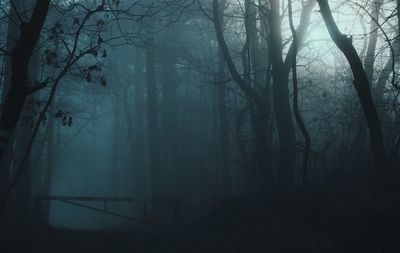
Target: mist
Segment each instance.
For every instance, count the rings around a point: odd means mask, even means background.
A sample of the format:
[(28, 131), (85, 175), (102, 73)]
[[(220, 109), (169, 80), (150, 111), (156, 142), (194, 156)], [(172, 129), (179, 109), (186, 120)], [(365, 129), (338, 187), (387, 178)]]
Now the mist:
[(109, 0), (15, 0), (0, 2), (0, 245), (0, 252), (345, 252), (399, 252), (400, 195), (400, 123), (399, 45), (400, 0), (358, 0), (352, 1), (300, 0)]

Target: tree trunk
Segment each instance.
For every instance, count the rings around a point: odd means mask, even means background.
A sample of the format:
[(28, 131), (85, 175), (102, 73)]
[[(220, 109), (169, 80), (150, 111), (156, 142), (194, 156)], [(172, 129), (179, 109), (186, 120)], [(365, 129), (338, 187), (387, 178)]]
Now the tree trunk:
[[(176, 167), (177, 151), (176, 144), (177, 146), (176, 138), (177, 134), (176, 130), (177, 126), (177, 103), (176, 99), (177, 85), (177, 71), (176, 66), (177, 60), (177, 56), (175, 51), (171, 49), (165, 49), (162, 54), (162, 73), (164, 82), (162, 84), (162, 123), (163, 133), (162, 139), (163, 171), (166, 178), (168, 178), (168, 190), (170, 193), (177, 192), (177, 182), (175, 182), (176, 176), (178, 172)], [(172, 31), (171, 33), (176, 36), (178, 35)]]
[[(292, 43), (284, 61), (283, 60), (281, 25), (280, 14), (280, 0), (271, 0), (270, 22), (270, 32), (271, 36), (270, 43), (271, 50), (270, 54), (272, 65), (273, 93), (275, 112), (280, 143), (279, 165), (278, 178), (280, 186), (288, 191), (293, 191), (294, 183), (294, 172), (296, 164), (296, 138), (293, 119), (292, 118), (289, 91), (289, 76), (294, 55), (294, 44)], [(296, 43), (297, 51), (302, 47), (305, 35), (309, 24), (311, 13), (315, 5), (315, 0), (308, 0), (303, 6), (300, 17), (300, 23), (296, 30)]]
[(113, 112), (112, 117), (112, 132), (111, 136), (112, 154), (110, 166), (112, 169), (110, 172), (110, 178), (112, 181), (112, 191), (115, 197), (120, 195), (122, 186), (120, 181), (123, 180), (123, 176), (121, 173), (121, 164), (120, 159), (121, 151), (120, 144), (122, 140), (121, 137), (121, 125), (120, 125), (122, 105), (121, 104), (123, 103), (125, 111), (127, 115), (126, 119), (127, 121), (127, 134), (129, 139), (128, 142), (131, 143), (132, 121), (132, 117), (130, 117), (130, 109), (128, 104), (129, 88), (125, 87), (121, 87), (122, 95), (122, 101), (118, 100), (119, 94), (119, 89), (115, 89), (116, 96), (112, 98), (112, 108)]
[(382, 0), (374, 0), (371, 4), (371, 16), (370, 32), (369, 36), (368, 45), (365, 58), (364, 60), (364, 64), (365, 70), (369, 84), (373, 84), (374, 68), (375, 56), (378, 37), (378, 30), (379, 28), (377, 23), (379, 19), (379, 15), (382, 2)]
[[(261, 11), (259, 12), (257, 10), (256, 4), (254, 0), (246, 0), (245, 17), (248, 50), (250, 61), (248, 64), (248, 74), (252, 77), (248, 80), (254, 80), (254, 88), (260, 96), (262, 103), (262, 108), (255, 106), (250, 106), (252, 118), (252, 122), (255, 134), (256, 142), (256, 150), (255, 154), (257, 175), (255, 175), (258, 179), (258, 185), (259, 191), (263, 190), (267, 187), (271, 187), (274, 182), (274, 178), (270, 162), (270, 153), (269, 155), (270, 144), (267, 135), (267, 129), (271, 116), (271, 94), (269, 83), (267, 76), (267, 62), (268, 56), (267, 51), (268, 43), (262, 36), (267, 36), (266, 17)], [(260, 34), (257, 22), (257, 14), (259, 14), (260, 27), (265, 34)], [(260, 20), (263, 16), (264, 20)]]
[(144, 79), (143, 68), (144, 63), (142, 51), (138, 49), (135, 55), (136, 60), (134, 67), (134, 74), (133, 107), (133, 118), (127, 120), (131, 120), (135, 119), (133, 126), (133, 148), (132, 150), (134, 161), (133, 167), (134, 171), (134, 191), (138, 198), (144, 198), (146, 195), (146, 188), (148, 180), (146, 176), (145, 149), (146, 144), (145, 117), (146, 110), (145, 95), (145, 86), (146, 84)]
[[(10, 148), (9, 142), (14, 142), (14, 138), (11, 138), (11, 133), (7, 131), (1, 131), (0, 129), (0, 194), (8, 185), (10, 180), (11, 172), (11, 168), (10, 164), (12, 163), (14, 152), (11, 148), (2, 156), (1, 153), (6, 151), (9, 146)], [(17, 11), (22, 13), (22, 7), (20, 1), (15, 3), (15, 8), (10, 8), (9, 13), (10, 17), (8, 21), (6, 47), (7, 51), (11, 52), (14, 47), (19, 35), (19, 27), (20, 23), (16, 16)], [(6, 55), (4, 58), (5, 63), (4, 64), (5, 73), (3, 79), (1, 83), (2, 87), (2, 92), (1, 96), (3, 101), (7, 98), (8, 92), (11, 85), (11, 77), (10, 73), (11, 65), (11, 55)]]
[[(364, 59), (364, 66), (366, 75), (369, 82), (370, 88), (373, 89), (374, 73), (374, 67), (376, 55), (376, 49), (378, 37), (378, 30), (379, 28), (377, 23), (379, 19), (379, 15), (382, 2), (382, 0), (375, 0), (370, 3), (371, 10), (371, 14), (370, 29), (368, 38), (368, 42), (366, 51), (366, 55)], [(362, 155), (365, 151), (365, 143), (367, 139), (367, 128), (365, 120), (360, 116), (356, 123), (356, 133), (354, 136), (354, 142), (353, 144), (354, 150), (358, 156), (358, 157), (362, 157)], [(362, 115), (363, 112), (357, 108), (357, 116)]]
[(221, 51), (219, 51), (218, 66), (219, 66), (218, 73), (217, 96), (217, 101), (219, 121), (218, 129), (219, 143), (219, 164), (220, 174), (219, 172), (220, 179), (219, 181), (221, 197), (224, 198), (229, 198), (231, 195), (232, 187), (230, 167), (231, 167), (230, 159), (229, 136), (229, 127), (227, 106), (226, 95), (226, 89), (224, 85), (224, 82), (226, 78), (225, 73), (225, 64), (224, 57)]
[[(217, 182), (219, 189), (220, 197), (224, 198), (228, 198), (231, 196), (232, 186), (230, 168), (230, 160), (229, 137), (229, 129), (228, 116), (226, 96), (226, 89), (224, 85), (226, 78), (226, 66), (223, 52), (219, 46), (218, 55), (218, 69), (217, 82), (216, 93), (217, 97), (218, 127), (218, 151), (219, 156), (218, 163), (219, 173), (217, 173), (218, 177)], [(222, 0), (220, 4), (223, 7), (219, 9), (219, 13), (220, 23), (223, 30), (224, 25), (223, 18), (226, 2), (226, 0)]]
[(162, 193), (163, 184), (161, 166), (160, 146), (159, 129), (159, 115), (157, 107), (157, 103), (156, 70), (154, 38), (150, 34), (151, 38), (150, 37), (145, 47), (146, 69), (147, 95), (147, 117), (148, 131), (149, 153), (149, 161), (151, 173), (151, 181), (152, 197), (161, 197)]
[[(9, 136), (14, 129), (21, 114), (27, 93), (28, 87), (28, 73), (30, 60), (40, 36), (41, 31), (47, 15), (50, 3), (50, 0), (37, 1), (29, 22), (20, 24), (20, 34), (11, 52), (11, 63), (10, 70), (11, 74), (10, 81), (10, 86), (3, 105), (0, 120), (0, 129), (4, 134)], [(6, 148), (0, 148), (0, 160), (2, 160)], [(8, 143), (7, 138), (3, 142)]]
[(320, 11), (329, 33), (336, 46), (340, 49), (345, 56), (349, 64), (353, 74), (354, 79), (353, 84), (357, 92), (360, 103), (367, 121), (371, 140), (371, 145), (374, 161), (376, 171), (376, 175), (382, 179), (385, 173), (386, 165), (386, 158), (381, 126), (374, 102), (372, 98), (368, 78), (363, 67), (363, 65), (353, 45), (351, 39), (341, 33), (334, 20), (327, 0), (317, 0), (320, 7)]
[(285, 68), (282, 56), (282, 40), (280, 14), (280, 0), (272, 0), (270, 3), (270, 25), (271, 55), (272, 69), (274, 106), (280, 144), (278, 176), (278, 180), (281, 187), (290, 191), (291, 191), (294, 186), (294, 171), (296, 163), (296, 139), (289, 97), (288, 77), (290, 69)]
[(308, 181), (308, 159), (310, 154), (311, 148), (311, 138), (303, 120), (301, 116), (299, 107), (298, 102), (298, 88), (297, 65), (297, 59), (298, 45), (297, 32), (295, 29), (293, 22), (292, 4), (292, 0), (289, 0), (288, 4), (289, 8), (289, 19), (290, 27), (293, 37), (293, 47), (292, 68), (293, 90), (293, 109), (296, 121), (304, 138), (305, 144), (303, 156), (302, 167), (302, 181), (303, 187), (307, 185)]
[[(47, 125), (46, 134), (47, 149), (46, 160), (46, 168), (44, 172), (44, 177), (41, 194), (45, 196), (47, 195), (51, 195), (51, 185), (54, 167), (55, 163), (54, 162), (55, 155), (54, 134), (54, 118), (50, 109)], [(45, 201), (42, 208), (43, 214), (42, 215), (46, 222), (49, 222), (50, 210), (50, 201)]]
[[(266, 116), (267, 114), (265, 105), (262, 97), (255, 88), (251, 87), (250, 81), (243, 79), (237, 70), (225, 41), (222, 24), (222, 17), (218, 0), (213, 0), (213, 9), (214, 25), (217, 37), (219, 48), (225, 60), (226, 66), (235, 82), (236, 82), (253, 108), (252, 121), (256, 142), (256, 154), (254, 159), (257, 161), (257, 167), (261, 166), (260, 170), (266, 169), (263, 161), (267, 154), (265, 145), (266, 141), (266, 131), (267, 121)], [(250, 69), (250, 64), (245, 68), (245, 72)], [(246, 74), (250, 80), (250, 73), (246, 73)], [(249, 29), (249, 25), (247, 24), (245, 29)], [(249, 42), (247, 41), (245, 47)]]

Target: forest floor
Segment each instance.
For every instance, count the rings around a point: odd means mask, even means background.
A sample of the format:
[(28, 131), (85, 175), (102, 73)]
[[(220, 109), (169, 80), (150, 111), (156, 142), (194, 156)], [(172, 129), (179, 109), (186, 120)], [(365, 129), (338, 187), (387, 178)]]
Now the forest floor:
[(59, 229), (36, 226), (28, 228), (3, 231), (0, 240), (0, 253), (67, 253), (94, 252), (98, 253), (151, 252), (157, 253), (178, 252), (239, 252), (247, 253), (276, 252), (321, 252), (326, 253), (335, 252), (400, 252), (400, 218), (400, 205), (392, 199), (378, 203), (373, 203), (356, 194), (352, 196), (339, 194), (332, 196), (328, 194), (311, 195), (307, 194), (290, 201), (284, 198), (264, 199), (236, 199), (225, 202), (205, 216), (180, 228), (157, 234), (145, 233), (131, 230), (109, 231), (83, 231)]

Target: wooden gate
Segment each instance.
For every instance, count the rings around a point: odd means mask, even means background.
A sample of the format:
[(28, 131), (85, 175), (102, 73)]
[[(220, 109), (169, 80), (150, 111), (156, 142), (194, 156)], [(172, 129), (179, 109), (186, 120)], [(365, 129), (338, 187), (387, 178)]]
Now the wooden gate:
[[(79, 196), (36, 196), (34, 199), (34, 209), (35, 215), (39, 220), (43, 221), (44, 212), (43, 207), (45, 202), (58, 201), (71, 205), (106, 214), (126, 219), (132, 221), (147, 224), (151, 223), (150, 222), (147, 217), (148, 213), (148, 208), (149, 204), (155, 203), (169, 206), (172, 210), (173, 215), (172, 219), (175, 224), (179, 221), (181, 209), (181, 203), (180, 199), (174, 198), (154, 198), (147, 200), (142, 200), (134, 198), (105, 197)], [(122, 202), (137, 203), (142, 205), (142, 213), (140, 218), (136, 218), (127, 216), (116, 212), (111, 211), (109, 208), (109, 203)], [(102, 208), (99, 208), (87, 205), (85, 202), (98, 203), (103, 203)]]

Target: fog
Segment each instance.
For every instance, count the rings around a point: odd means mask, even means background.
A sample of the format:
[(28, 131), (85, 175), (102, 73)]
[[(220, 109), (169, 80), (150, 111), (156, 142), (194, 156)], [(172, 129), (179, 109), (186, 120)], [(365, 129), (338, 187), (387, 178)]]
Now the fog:
[(400, 149), (399, 42), (400, 2), (392, 0), (357, 0), (353, 1), (323, 0), (136, 0), (94, 0), (54, 1), (19, 0), (0, 2), (0, 83), (1, 101), (0, 130), (0, 252), (205, 252), (397, 252), (400, 220), (398, 197)]

